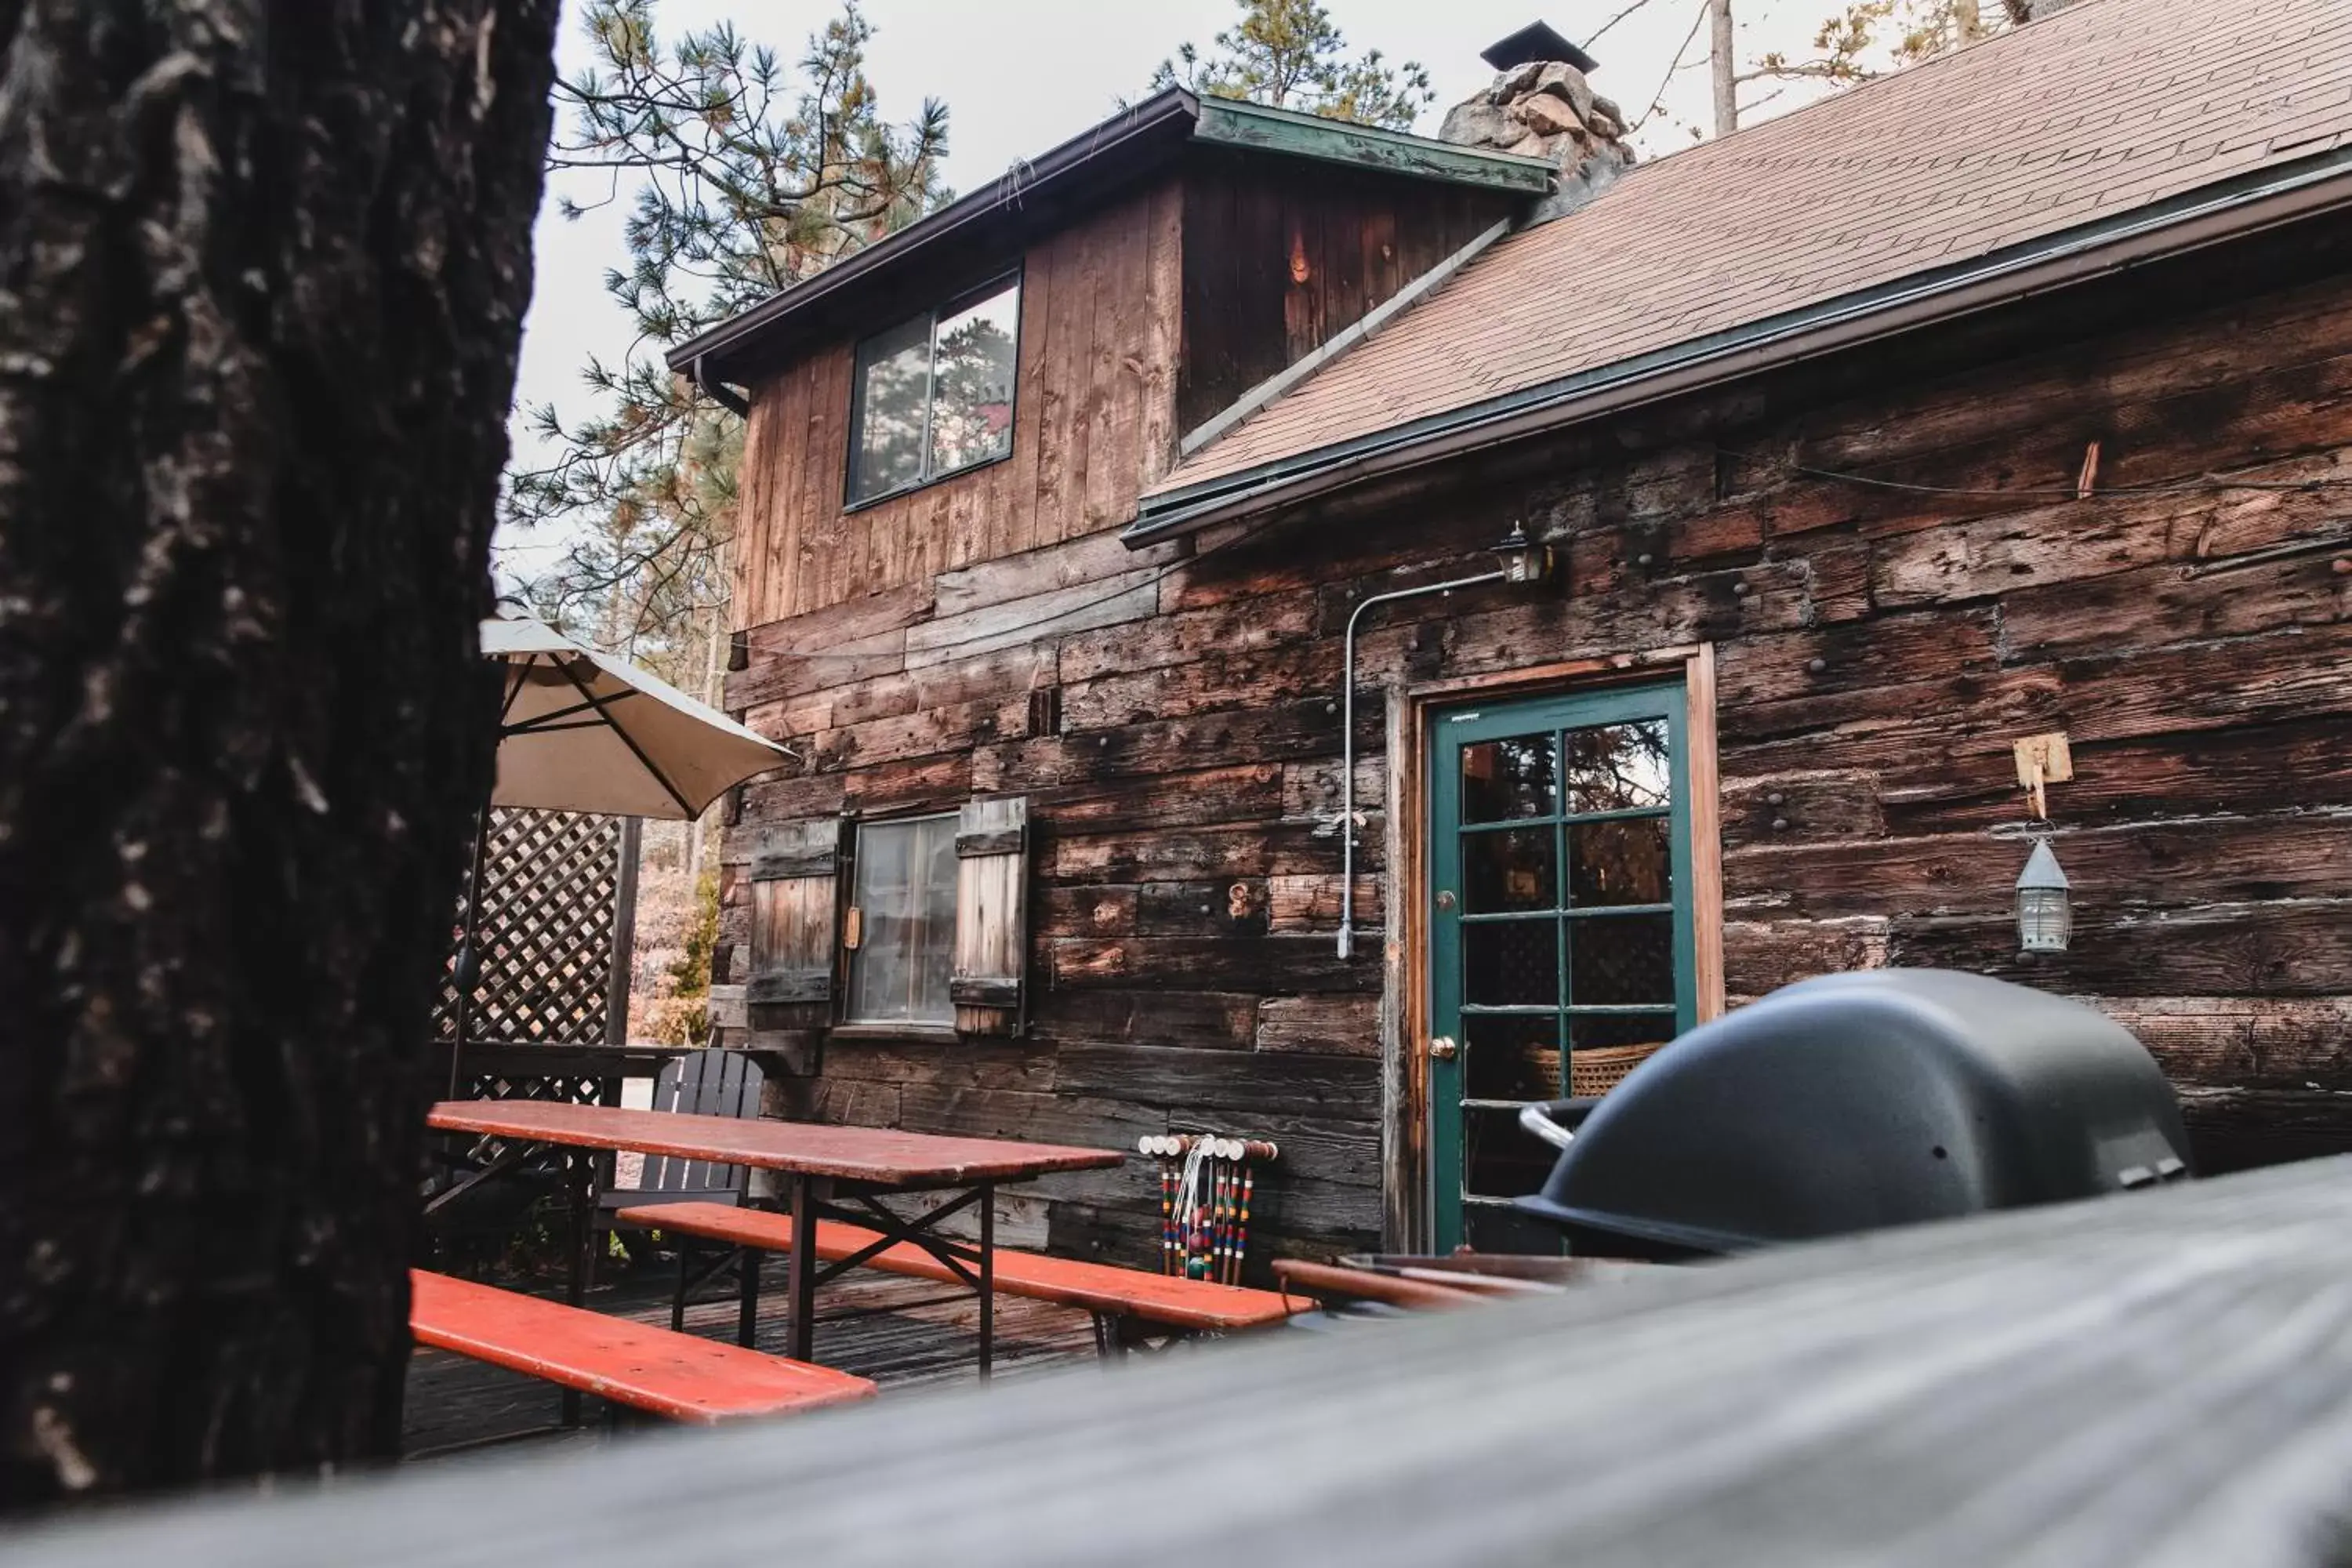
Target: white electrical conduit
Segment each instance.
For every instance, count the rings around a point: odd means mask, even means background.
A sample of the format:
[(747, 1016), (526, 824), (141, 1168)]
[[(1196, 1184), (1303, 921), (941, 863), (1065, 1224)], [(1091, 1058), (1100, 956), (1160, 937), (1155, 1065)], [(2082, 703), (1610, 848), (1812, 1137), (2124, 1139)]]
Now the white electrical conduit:
[(1355, 643), (1358, 623), (1365, 612), (1376, 605), (1404, 599), (1444, 593), (1506, 580), (1507, 573), (1500, 570), (1436, 584), (1371, 595), (1361, 601), (1352, 611), (1346, 626), (1343, 683), (1343, 752), (1341, 825), (1343, 842), (1342, 914), (1337, 938), (1337, 955), (1343, 960), (1352, 957), (1353, 868), (1356, 831), (1353, 805), (1353, 718), (1355, 689)]

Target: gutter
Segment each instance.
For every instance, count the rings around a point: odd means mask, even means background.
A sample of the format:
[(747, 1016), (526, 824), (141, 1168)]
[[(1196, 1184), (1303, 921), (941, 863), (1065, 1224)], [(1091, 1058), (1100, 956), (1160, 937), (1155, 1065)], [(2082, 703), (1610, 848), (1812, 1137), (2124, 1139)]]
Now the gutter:
[(748, 419), (751, 410), (750, 399), (741, 392), (719, 381), (709, 371), (706, 355), (698, 353), (691, 360), (691, 377), (696, 387), (706, 395), (740, 417)]
[(1647, 405), (2001, 305), (2352, 205), (2352, 146), (2243, 177), (2100, 223), (2085, 225), (1964, 263), (1855, 293), (1307, 453), (1149, 498), (1120, 539), (1132, 549), (1324, 495), (1373, 479)]

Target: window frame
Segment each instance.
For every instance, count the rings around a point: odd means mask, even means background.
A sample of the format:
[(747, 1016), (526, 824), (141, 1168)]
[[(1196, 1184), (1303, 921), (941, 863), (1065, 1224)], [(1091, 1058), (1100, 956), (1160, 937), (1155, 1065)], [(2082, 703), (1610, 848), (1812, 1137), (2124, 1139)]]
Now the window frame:
[[(960, 808), (918, 809), (871, 817), (854, 817), (847, 824), (850, 846), (843, 860), (843, 887), (839, 900), (841, 927), (835, 933), (840, 963), (837, 1005), (832, 1033), (842, 1038), (957, 1038), (952, 1002), (946, 1019), (860, 1017), (852, 1013), (856, 1000), (858, 968), (866, 950), (857, 875), (867, 832), (872, 828), (902, 826), (928, 821), (948, 823), (951, 831), (961, 819)], [(943, 934), (952, 971), (957, 923), (953, 912), (958, 879), (951, 871), (949, 882), (950, 914)], [(859, 942), (854, 949), (846, 942), (846, 925), (853, 909), (860, 912)]]
[[(1010, 460), (1017, 445), (1020, 411), (1020, 363), (1026, 312), (1025, 264), (1017, 266), (946, 298), (928, 310), (904, 317), (855, 340), (849, 347), (851, 388), (841, 492), (844, 514), (862, 510)], [(1011, 396), (1008, 402), (1008, 440), (1003, 452), (936, 473), (930, 472), (932, 416), (937, 395), (937, 365), (935, 353), (927, 363), (921, 446), (924, 472), (918, 479), (860, 499), (854, 494), (865, 408), (865, 379), (858, 372), (860, 352), (865, 345), (895, 328), (919, 319), (928, 321), (927, 345), (935, 350), (939, 321), (1001, 292), (1008, 283), (1016, 290)]]

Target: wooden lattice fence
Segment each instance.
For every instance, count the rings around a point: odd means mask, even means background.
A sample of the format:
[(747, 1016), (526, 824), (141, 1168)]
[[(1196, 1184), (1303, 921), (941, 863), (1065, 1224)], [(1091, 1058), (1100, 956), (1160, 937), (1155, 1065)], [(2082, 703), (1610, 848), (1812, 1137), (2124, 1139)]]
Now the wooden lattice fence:
[[(595, 1100), (603, 1097), (602, 1079), (558, 1064), (559, 1048), (616, 1045), (625, 1037), (636, 841), (634, 823), (610, 816), (499, 807), (493, 814), (484, 864), (481, 910), (476, 945), (480, 963), (466, 1030), (466, 1079), (458, 1091), (478, 1096)], [(434, 1016), (436, 1038), (446, 1050), (456, 1036), (457, 1000), (454, 950)], [(534, 1070), (530, 1052), (514, 1047), (547, 1047), (546, 1070)], [(461, 889), (452, 934), (464, 929), (464, 894)]]

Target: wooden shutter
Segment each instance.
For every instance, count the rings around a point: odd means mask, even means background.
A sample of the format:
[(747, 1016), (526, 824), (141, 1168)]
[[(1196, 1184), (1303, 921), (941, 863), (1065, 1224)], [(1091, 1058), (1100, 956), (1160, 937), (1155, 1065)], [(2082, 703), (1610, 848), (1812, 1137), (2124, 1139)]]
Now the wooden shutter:
[(833, 1021), (842, 823), (830, 817), (780, 824), (764, 831), (749, 868), (751, 900), (751, 964), (745, 996), (750, 1031), (822, 1029)]
[(1027, 839), (1027, 800), (1015, 797), (970, 802), (961, 808), (957, 837), (958, 870), (954, 962), (950, 988), (959, 1032), (1012, 1037), (1020, 1033), (1025, 1017)]

